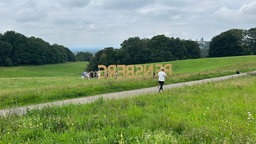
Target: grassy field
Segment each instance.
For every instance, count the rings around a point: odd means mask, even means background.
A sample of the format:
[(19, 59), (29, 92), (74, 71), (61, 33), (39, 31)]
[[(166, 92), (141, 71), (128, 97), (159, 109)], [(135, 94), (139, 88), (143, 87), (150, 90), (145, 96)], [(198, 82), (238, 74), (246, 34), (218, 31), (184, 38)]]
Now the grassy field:
[[(52, 65), (36, 66), (3, 67), (0, 68), (0, 99), (1, 103), (0, 108), (1, 109), (39, 103), (72, 98), (114, 92), (148, 87), (157, 86), (157, 80), (152, 78), (124, 79), (119, 80), (113, 79), (104, 79), (98, 80), (94, 79), (90, 80), (85, 80), (81, 79), (81, 73), (85, 68), (87, 63), (83, 62), (74, 62), (76, 63), (56, 64)], [(244, 72), (256, 70), (256, 56), (243, 56), (241, 57), (211, 58), (167, 62), (173, 64), (173, 74), (166, 82), (166, 84), (195, 80), (212, 77), (227, 75), (236, 73), (236, 71)]]
[(80, 105), (70, 105), (59, 107), (45, 108), (41, 110), (33, 110), (22, 116), (14, 115), (7, 117), (0, 117), (0, 143), (61, 143), (65, 144), (74, 143), (100, 143), (104, 144), (111, 143), (138, 143), (142, 144), (155, 143), (206, 143), (256, 143), (256, 120), (254, 119), (256, 112), (256, 88), (256, 76), (249, 76), (235, 79), (218, 82), (172, 89), (162, 93), (143, 95), (136, 97), (119, 100), (106, 100), (100, 99), (90, 104)]
[(75, 77), (80, 76), (81, 72), (83, 72), (88, 62), (68, 62), (70, 63), (56, 64), (46, 65), (30, 66), (26, 66), (6, 67), (0, 67), (0, 78), (17, 78), (44, 77)]
[(211, 70), (216, 71), (220, 71), (224, 70), (229, 71), (239, 71), (243, 72), (255, 68), (254, 65), (255, 56), (241, 56), (239, 57), (231, 57), (211, 58), (205, 58), (193, 60), (189, 60), (175, 61), (171, 62), (173, 65), (173, 72), (178, 74), (187, 73), (202, 72)]

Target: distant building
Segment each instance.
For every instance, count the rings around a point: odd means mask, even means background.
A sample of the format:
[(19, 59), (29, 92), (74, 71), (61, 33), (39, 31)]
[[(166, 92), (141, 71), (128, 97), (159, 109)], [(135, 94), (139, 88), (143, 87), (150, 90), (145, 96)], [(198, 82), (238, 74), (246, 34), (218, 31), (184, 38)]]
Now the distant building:
[(209, 45), (210, 41), (204, 41), (203, 37), (199, 40), (201, 41), (195, 41), (199, 44), (199, 48), (202, 49), (209, 49)]
[(201, 41), (195, 41), (199, 44), (199, 48), (201, 49), (201, 57), (207, 57), (208, 55), (210, 41), (204, 41), (203, 37), (199, 40)]

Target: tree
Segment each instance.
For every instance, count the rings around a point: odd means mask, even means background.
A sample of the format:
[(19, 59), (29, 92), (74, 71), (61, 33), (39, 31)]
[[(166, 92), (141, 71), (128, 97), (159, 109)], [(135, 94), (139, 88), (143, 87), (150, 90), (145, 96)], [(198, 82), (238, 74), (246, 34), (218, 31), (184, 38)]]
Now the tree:
[(231, 29), (218, 35), (214, 37), (213, 38), (210, 43), (209, 54), (210, 57), (214, 57), (231, 56), (235, 56), (244, 55), (248, 54), (248, 51), (244, 48), (242, 44), (243, 44), (242, 41), (244, 37), (243, 36), (243, 30), (239, 29)]
[(127, 65), (132, 64), (140, 64), (152, 62), (158, 62), (175, 60), (179, 59), (196, 58), (200, 58), (200, 51), (199, 46), (196, 42), (190, 41), (181, 40), (178, 38), (176, 39), (167, 37), (164, 35), (158, 35), (148, 39), (141, 39), (138, 37), (132, 37), (125, 40), (121, 43), (121, 49), (107, 48), (96, 53), (94, 57), (90, 61), (88, 66), (88, 70), (96, 70), (98, 64), (102, 64), (107, 66), (111, 64), (123, 64)]
[(3, 41), (0, 40), (0, 65), (3, 66), (11, 66), (12, 64), (11, 53), (12, 55), (12, 49), (13, 49), (10, 43)]
[(182, 60), (187, 58), (188, 52), (188, 51), (185, 45), (184, 41), (178, 38), (174, 39), (172, 39), (172, 44), (171, 48), (172, 46), (171, 50), (173, 54), (174, 60)]
[(90, 60), (93, 56), (93, 54), (89, 52), (78, 52), (76, 55), (76, 60), (81, 61), (90, 61)]
[(185, 59), (201, 58), (200, 57), (201, 53), (200, 51), (199, 44), (197, 42), (189, 40), (187, 40), (183, 41), (184, 44), (186, 49), (187, 49), (186, 57)]
[(19, 33), (17, 33), (13, 31), (8, 31), (6, 32), (5, 32), (1, 39), (6, 42), (10, 43), (12, 45), (13, 49), (11, 58), (13, 62), (14, 65), (23, 64), (23, 61), (25, 54), (24, 55), (25, 52), (23, 48), (25, 47), (26, 43), (26, 37), (23, 35)]
[(144, 58), (140, 55), (144, 53), (144, 57), (148, 57), (150, 55), (146, 55), (149, 54), (145, 52), (143, 45), (143, 41), (138, 37), (131, 37), (121, 43), (121, 47), (120, 51), (121, 51), (119, 54), (121, 53), (122, 55), (121, 59), (121, 63), (128, 64), (137, 64), (141, 63), (141, 59)]
[(171, 38), (167, 37), (164, 35), (158, 35), (153, 37), (152, 37), (149, 43), (149, 47), (151, 51), (151, 62), (157, 62), (173, 60), (174, 59), (172, 51)]
[(86, 68), (86, 71), (93, 71), (98, 69), (98, 63), (99, 65), (97, 58), (96, 57), (92, 57), (90, 60), (90, 61)]
[[(1, 41), (0, 45), (1, 55), (0, 53), (1, 60), (0, 65), (27, 65), (36, 64), (36, 65), (40, 64), (57, 63), (69, 61), (75, 61), (75, 55), (67, 48), (61, 45), (56, 45), (58, 44), (51, 45), (47, 42), (40, 38), (33, 37), (29, 37), (29, 38), (21, 34), (14, 31), (8, 31), (3, 34), (4, 35), (0, 34), (0, 41)], [(6, 53), (5, 55), (2, 53)]]
[(30, 63), (26, 63), (29, 64), (35, 64), (37, 65), (51, 63), (51, 59), (53, 55), (52, 56), (49, 46), (50, 48), (50, 44), (39, 38), (33, 37), (31, 37), (27, 39), (27, 43), (26, 48), (23, 49), (28, 49), (28, 55), (27, 57), (29, 61), (30, 59)]
[(88, 71), (92, 71), (97, 70), (97, 66), (99, 65), (103, 65), (108, 66), (112, 64), (116, 64), (116, 50), (112, 47), (106, 47), (108, 48), (104, 48), (104, 49), (97, 52), (94, 57), (91, 58), (86, 70)]
[(115, 58), (115, 51), (113, 47), (107, 47), (109, 48), (104, 48), (103, 51), (102, 49), (100, 53), (101, 53), (99, 57), (98, 56), (98, 60), (99, 64), (102, 64), (108, 66), (112, 64), (115, 64), (116, 63)]
[(62, 63), (66, 62), (68, 58), (67, 59), (67, 55), (63, 47), (63, 46), (57, 44), (53, 44), (52, 46), (51, 44), (51, 49), (52, 49), (54, 53), (56, 58), (55, 59), (56, 62), (54, 63)]
[(71, 52), (73, 51), (71, 51), (67, 48), (63, 46), (62, 46), (67, 56), (67, 61), (72, 62), (76, 61), (75, 55)]
[(246, 30), (245, 42), (245, 46), (247, 46), (250, 52), (255, 55), (256, 53), (256, 28), (253, 28), (249, 29), (247, 32)]

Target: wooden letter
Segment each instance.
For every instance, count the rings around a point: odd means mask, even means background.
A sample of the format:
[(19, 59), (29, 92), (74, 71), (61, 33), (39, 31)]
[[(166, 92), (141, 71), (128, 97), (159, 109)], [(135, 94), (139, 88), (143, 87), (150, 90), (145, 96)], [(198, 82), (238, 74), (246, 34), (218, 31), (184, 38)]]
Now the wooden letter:
[(126, 77), (125, 76), (125, 70), (126, 66), (124, 65), (117, 65), (118, 78)]
[(142, 77), (143, 75), (143, 66), (141, 65), (136, 65), (135, 68), (136, 66), (136, 71), (135, 76), (138, 77)]
[(160, 71), (161, 71), (162, 66), (163, 68), (162, 64), (156, 64), (155, 66), (156, 74)]
[(115, 78), (116, 76), (116, 65), (109, 65), (108, 68), (108, 78)]
[[(107, 67), (104, 65), (98, 65), (99, 73), (100, 76), (99, 77), (99, 78), (103, 76), (107, 77), (106, 76), (107, 72)], [(102, 68), (103, 70), (104, 71), (101, 70)]]
[(151, 77), (153, 73), (153, 65), (149, 65), (148, 69), (147, 70), (147, 65), (144, 65), (144, 77)]
[(164, 67), (166, 75), (171, 75), (172, 73), (172, 64), (166, 64)]
[(129, 65), (127, 66), (126, 67), (126, 77), (129, 78), (133, 78), (134, 76), (134, 65)]

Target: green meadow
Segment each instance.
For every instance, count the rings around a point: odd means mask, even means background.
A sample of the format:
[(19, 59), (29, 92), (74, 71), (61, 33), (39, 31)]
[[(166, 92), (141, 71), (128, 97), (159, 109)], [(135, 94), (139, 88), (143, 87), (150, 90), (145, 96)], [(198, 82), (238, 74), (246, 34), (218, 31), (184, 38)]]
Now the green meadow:
[[(0, 99), (1, 103), (0, 108), (1, 109), (40, 103), (73, 98), (89, 96), (106, 93), (150, 87), (157, 86), (157, 79), (149, 78), (121, 79), (93, 79), (89, 80), (81, 79), (81, 72), (83, 72), (88, 63), (84, 62), (73, 62), (75, 63), (55, 64), (51, 65), (35, 66), (0, 67)], [(256, 56), (241, 56), (239, 57), (210, 58), (177, 61), (173, 61), (162, 63), (171, 63), (173, 66), (173, 73), (166, 82), (166, 84), (195, 80), (232, 74), (234, 74), (238, 71), (245, 72), (256, 70)]]
[(128, 143), (137, 143), (142, 144), (155, 143), (159, 144), (166, 143), (192, 143), (205, 143), (203, 144), (216, 143), (256, 143), (256, 122), (255, 118), (256, 110), (256, 88), (256, 77), (252, 75), (219, 82), (200, 84), (167, 90), (162, 93), (143, 95), (135, 97), (116, 100), (108, 100), (100, 99), (90, 104), (76, 105), (69, 105), (58, 107), (45, 108), (41, 110), (33, 110), (24, 115), (10, 115), (6, 117), (0, 117), (0, 143), (42, 143), (46, 144), (51, 143), (60, 143), (64, 144), (77, 143), (89, 143), (110, 144), (117, 143), (121, 144)]
[(41, 77), (75, 77), (80, 76), (81, 72), (85, 69), (88, 62), (67, 62), (69, 63), (57, 64), (46, 65), (30, 66), (26, 66), (6, 67), (0, 67), (0, 78), (22, 78)]

